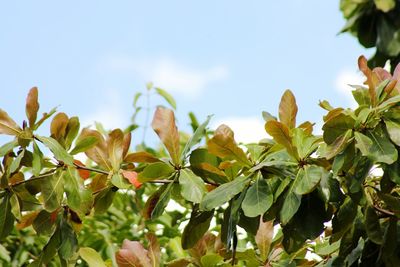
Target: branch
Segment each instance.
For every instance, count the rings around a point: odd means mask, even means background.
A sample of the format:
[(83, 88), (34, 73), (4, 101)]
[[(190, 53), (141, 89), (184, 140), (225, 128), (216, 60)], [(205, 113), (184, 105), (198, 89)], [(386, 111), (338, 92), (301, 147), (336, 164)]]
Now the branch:
[(390, 216), (395, 216), (395, 213), (391, 211), (387, 210), (386, 210), (375, 205), (373, 207), (378, 211), (382, 213), (383, 214)]
[(84, 166), (74, 163), (74, 165), (76, 168), (77, 169), (87, 170), (89, 171), (96, 172), (102, 174), (109, 175), (109, 172), (102, 170), (88, 167)]
[(55, 170), (52, 170), (50, 171), (38, 176), (33, 176), (29, 179), (20, 181), (12, 184), (9, 184), (10, 187), (15, 187), (26, 183), (29, 182), (42, 179), (50, 176), (54, 174)]

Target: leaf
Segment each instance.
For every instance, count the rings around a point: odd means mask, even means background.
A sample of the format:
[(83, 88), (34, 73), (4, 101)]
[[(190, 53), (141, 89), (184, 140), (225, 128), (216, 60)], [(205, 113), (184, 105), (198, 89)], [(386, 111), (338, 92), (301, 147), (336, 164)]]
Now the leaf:
[(330, 159), (334, 157), (338, 154), (342, 152), (346, 147), (351, 139), (353, 132), (351, 129), (349, 129), (342, 135), (338, 137), (337, 138), (334, 142), (327, 146), (325, 153), (322, 155), (328, 159)]
[(66, 130), (69, 120), (68, 116), (65, 113), (61, 112), (54, 117), (51, 123), (50, 128), (51, 137), (60, 142), (62, 137), (63, 138), (64, 138), (66, 134)]
[(264, 222), (261, 215), (260, 220), (260, 222), (259, 227), (255, 236), (255, 241), (260, 252), (260, 256), (263, 262), (267, 260), (269, 253), (273, 237), (274, 229), (273, 220), (268, 221)]
[(146, 166), (143, 170), (143, 171), (139, 173), (138, 177), (138, 181), (142, 182), (146, 182), (158, 179), (161, 179), (166, 178), (171, 176), (174, 171), (174, 168), (169, 164), (162, 162), (154, 162), (156, 163), (151, 163)]
[(280, 211), (280, 220), (283, 225), (287, 224), (290, 220), (295, 214), (299, 208), (301, 203), (301, 195), (296, 194), (296, 193), (291, 190), (289, 190), (285, 197), (282, 207)]
[(18, 222), (16, 226), (16, 229), (19, 230), (23, 229), (32, 225), (33, 221), (35, 220), (39, 213), (39, 211), (32, 211), (22, 216), (21, 218)]
[(340, 107), (331, 111), (324, 117), (325, 123), (322, 128), (323, 130), (323, 138), (326, 143), (330, 145), (336, 141), (338, 137), (346, 133), (349, 129), (353, 129), (355, 124), (355, 119), (348, 115), (343, 113), (343, 111)]
[(177, 165), (179, 164), (180, 149), (179, 138), (179, 133), (176, 126), (175, 122), (175, 118), (174, 114), (172, 110), (161, 107), (157, 107), (152, 123), (152, 128), (157, 134), (169, 153), (171, 157), (173, 163)]
[(296, 117), (298, 109), (295, 98), (293, 94), (290, 90), (286, 90), (282, 96), (281, 101), (279, 107), (279, 118), (280, 122), (290, 129), (295, 128), (296, 124)]
[(201, 139), (212, 116), (210, 115), (209, 115), (206, 120), (205, 122), (198, 126), (194, 133), (186, 144), (182, 152), (181, 156), (181, 160), (184, 160), (187, 155), (186, 155), (194, 145), (198, 143)]
[(160, 160), (153, 155), (145, 151), (141, 151), (139, 152), (130, 153), (125, 157), (124, 162), (146, 163), (148, 163), (160, 162)]
[(272, 206), (273, 200), (273, 193), (272, 193), (268, 183), (264, 178), (258, 177), (254, 183), (250, 187), (247, 191), (244, 199), (242, 203), (242, 208), (246, 217), (255, 217), (263, 214)]
[(73, 166), (73, 157), (54, 139), (52, 137), (36, 136), (36, 138), (40, 140), (44, 145), (50, 149), (56, 158), (57, 160), (61, 161), (70, 166)]
[(72, 143), (77, 136), (79, 131), (80, 126), (79, 119), (78, 117), (71, 117), (68, 122), (66, 130), (65, 141), (65, 147), (68, 151), (69, 150), (72, 144)]
[(0, 240), (2, 240), (10, 234), (14, 226), (15, 217), (14, 216), (11, 211), (10, 194), (6, 193), (2, 200), (1, 204), (0, 205)]
[(85, 180), (89, 178), (90, 176), (90, 171), (82, 168), (80, 168), (77, 166), (86, 167), (82, 162), (78, 160), (74, 160), (74, 164), (77, 168), (77, 170), (79, 174), (80, 177)]
[(71, 258), (77, 250), (78, 248), (78, 241), (75, 233), (73, 229), (67, 222), (63, 220), (61, 223), (60, 229), (61, 233), (61, 245), (58, 252), (61, 258), (67, 260)]
[(310, 156), (318, 147), (321, 142), (322, 138), (314, 136), (307, 134), (305, 130), (299, 128), (295, 128), (294, 130), (293, 128), (293, 145), (295, 146), (300, 158), (304, 159)]
[(115, 186), (120, 189), (127, 189), (129, 188), (129, 184), (127, 180), (122, 175), (122, 174), (117, 173), (113, 173), (111, 179), (111, 183)]
[(297, 194), (302, 195), (307, 194), (313, 191), (318, 185), (322, 177), (328, 175), (327, 171), (322, 167), (314, 165), (306, 165), (298, 171), (296, 179), (293, 186), (294, 188), (294, 192)]
[(81, 247), (79, 250), (79, 254), (82, 259), (87, 263), (89, 267), (106, 267), (105, 263), (104, 262), (99, 253), (95, 250), (89, 247)]
[(34, 88), (31, 88), (28, 94), (26, 101), (26, 113), (30, 127), (33, 128), (37, 118), (37, 114), (39, 109), (38, 96), (38, 91), (37, 87), (32, 87)]
[(107, 187), (109, 188), (106, 188), (101, 191), (95, 197), (94, 202), (94, 206), (95, 214), (100, 214), (105, 213), (112, 204), (116, 191), (114, 188)]
[(209, 253), (211, 254), (207, 254), (201, 257), (200, 261), (202, 265), (200, 266), (205, 267), (209, 267), (220, 266), (220, 264), (224, 262), (224, 258), (218, 254), (214, 253)]
[(376, 162), (380, 162), (388, 164), (391, 164), (396, 161), (398, 157), (398, 153), (395, 147), (390, 141), (386, 134), (384, 132), (381, 126), (377, 126), (374, 130), (368, 130), (367, 135), (372, 141), (372, 145), (369, 150), (368, 157)]
[(92, 136), (87, 136), (77, 141), (74, 148), (70, 151), (70, 154), (73, 155), (83, 152), (93, 147), (97, 144), (99, 140), (96, 137)]
[(376, 8), (386, 13), (387, 12), (393, 9), (396, 5), (396, 1), (394, 0), (374, 0), (374, 5), (375, 3)]
[(5, 155), (11, 151), (16, 147), (18, 146), (18, 142), (17, 139), (15, 139), (5, 144), (0, 147), (0, 157), (4, 157)]
[(57, 213), (50, 213), (45, 210), (41, 210), (33, 220), (32, 225), (34, 229), (38, 235), (44, 234), (48, 235), (52, 233), (54, 229), (55, 222), (57, 218)]
[(175, 111), (176, 109), (176, 103), (173, 97), (166, 91), (160, 88), (156, 87), (154, 88), (158, 95), (159, 95), (165, 99), (163, 100), (166, 100), (171, 106)]
[(123, 242), (122, 247), (116, 254), (116, 260), (119, 267), (152, 267), (150, 259), (148, 255), (148, 251), (137, 241), (130, 241), (126, 239)]
[(171, 192), (173, 184), (174, 183), (171, 183), (165, 186), (165, 190), (163, 191), (162, 192), (155, 205), (151, 212), (151, 219), (155, 219), (162, 215), (164, 213), (166, 206), (167, 206), (171, 196)]
[(137, 189), (141, 187), (142, 183), (138, 180), (138, 176), (137, 172), (133, 171), (129, 171), (123, 170), (121, 172), (122, 176), (126, 179)]
[(89, 129), (88, 128), (84, 128), (81, 133), (78, 139), (78, 141), (89, 136), (90, 136), (94, 137), (98, 139), (98, 141), (95, 146), (84, 151), (88, 158), (89, 158), (101, 166), (107, 169), (108, 170), (112, 170), (111, 165), (108, 158), (108, 151), (107, 144), (103, 136), (98, 131)]
[(211, 210), (222, 205), (231, 199), (245, 188), (249, 179), (248, 177), (241, 176), (230, 182), (221, 185), (212, 191), (206, 194), (200, 204), (200, 210)]
[(61, 244), (61, 235), (60, 228), (58, 227), (49, 240), (41, 252), (39, 257), (34, 263), (38, 264), (33, 266), (41, 266), (45, 265), (45, 266), (53, 259), (57, 252)]
[(148, 241), (149, 242), (148, 253), (150, 259), (153, 267), (155, 267), (160, 266), (161, 254), (160, 246), (158, 241), (156, 235), (152, 233), (147, 233), (146, 236), (146, 238)]
[(43, 154), (39, 148), (35, 141), (33, 141), (33, 150), (32, 169), (32, 174), (35, 176), (39, 176), (42, 169), (43, 155)]
[(187, 169), (182, 169), (180, 172), (179, 179), (179, 183), (181, 187), (181, 195), (187, 200), (194, 203), (200, 203), (206, 191), (206, 188), (203, 180), (199, 177), (194, 174), (191, 170)]
[(1, 109), (0, 110), (0, 134), (12, 135), (16, 136), (21, 133), (22, 130), (13, 119), (9, 117), (9, 116), (6, 112)]
[(64, 173), (64, 186), (68, 205), (71, 209), (80, 214), (85, 214), (91, 210), (93, 203), (93, 199), (91, 190), (87, 190), (84, 186), (82, 180), (78, 176), (77, 170), (70, 166)]
[(10, 252), (2, 245), (0, 243), (0, 260), (4, 260), (6, 262), (11, 262)]
[(191, 215), (189, 222), (184, 229), (181, 240), (183, 249), (188, 249), (194, 247), (198, 241), (202, 238), (209, 228), (212, 219), (214, 214), (214, 210), (208, 211), (200, 211), (197, 209), (193, 209)]
[(279, 122), (271, 120), (266, 123), (265, 126), (267, 133), (273, 137), (275, 142), (285, 147), (288, 153), (294, 157), (294, 158), (299, 159), (299, 157), (292, 143), (292, 138), (289, 133), (289, 129), (283, 124)]
[(63, 171), (59, 171), (54, 174), (48, 177), (47, 179), (40, 183), (42, 195), (43, 196), (44, 206), (45, 209), (50, 212), (54, 211), (58, 208), (60, 207), (62, 199), (63, 199), (64, 187), (64, 179), (63, 177), (64, 173)]
[(109, 133), (107, 141), (108, 152), (109, 158), (113, 171), (115, 172), (119, 170), (124, 157), (123, 153), (124, 151), (124, 135), (121, 129), (116, 129)]
[(250, 166), (251, 163), (244, 152), (236, 143), (234, 139), (234, 134), (232, 130), (227, 126), (223, 124), (221, 125), (215, 130), (214, 135), (207, 143), (208, 148), (209, 152), (219, 157), (224, 158), (234, 159), (240, 164), (244, 166)]
[(14, 173), (16, 170), (20, 168), (22, 158), (24, 157), (25, 151), (26, 150), (22, 150), (18, 155), (12, 162), (10, 165), (9, 170), (10, 173)]
[(385, 122), (386, 128), (391, 140), (398, 146), (400, 146), (400, 124), (397, 122), (390, 120), (385, 120)]
[(368, 86), (368, 90), (371, 101), (372, 106), (375, 107), (377, 103), (377, 98), (375, 88), (375, 86), (372, 80), (372, 72), (369, 68), (367, 64), (367, 60), (364, 56), (360, 56), (358, 60), (358, 64), (359, 68), (364, 74), (367, 78), (367, 80), (366, 82)]
[(369, 206), (366, 208), (365, 215), (365, 228), (369, 239), (373, 242), (377, 244), (382, 244), (383, 240), (383, 233), (380, 226), (379, 219), (379, 218), (375, 211), (373, 207)]

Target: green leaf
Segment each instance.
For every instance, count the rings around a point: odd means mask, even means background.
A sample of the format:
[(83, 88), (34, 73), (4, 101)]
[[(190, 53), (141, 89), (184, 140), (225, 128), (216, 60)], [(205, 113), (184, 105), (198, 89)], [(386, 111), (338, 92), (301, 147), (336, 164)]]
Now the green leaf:
[(63, 259), (67, 260), (71, 258), (77, 250), (78, 248), (78, 241), (75, 233), (71, 226), (65, 221), (63, 220), (61, 223), (60, 227), (61, 235), (61, 245), (59, 249), (59, 254)]
[(44, 207), (47, 211), (51, 212), (55, 210), (60, 207), (63, 198), (64, 190), (64, 172), (62, 171), (58, 171), (44, 180), (40, 184), (44, 203)]
[(14, 222), (15, 218), (11, 211), (10, 194), (6, 193), (2, 200), (1, 204), (0, 205), (0, 240), (2, 240), (10, 234), (14, 226)]
[(54, 139), (52, 137), (36, 136), (36, 138), (40, 140), (47, 147), (52, 151), (57, 160), (61, 161), (70, 166), (73, 166), (73, 157)]
[(179, 179), (179, 183), (181, 187), (181, 194), (185, 199), (194, 203), (200, 203), (206, 191), (206, 188), (203, 180), (199, 177), (194, 174), (191, 170), (187, 169), (182, 169), (180, 172)]
[(291, 187), (285, 197), (282, 207), (280, 211), (280, 218), (281, 222), (283, 225), (287, 224), (290, 220), (295, 214), (299, 208), (301, 203), (301, 195), (299, 195), (292, 191)]
[(249, 179), (248, 177), (241, 176), (230, 182), (220, 185), (219, 187), (208, 193), (204, 197), (200, 205), (200, 210), (211, 210), (222, 205), (231, 199), (245, 188), (247, 184)]
[(89, 247), (81, 247), (79, 250), (79, 254), (82, 259), (87, 263), (89, 267), (106, 267), (105, 263), (104, 262), (99, 253), (95, 250)]
[(18, 141), (19, 140), (15, 139), (14, 140), (9, 142), (5, 144), (0, 147), (0, 157), (4, 157), (7, 153), (13, 150), (13, 148), (17, 147), (18, 145)]
[(201, 212), (197, 209), (193, 209), (189, 222), (186, 226), (182, 234), (182, 238), (181, 240), (183, 249), (188, 249), (193, 247), (203, 236), (209, 228), (211, 220), (214, 214), (214, 210)]
[(35, 266), (41, 266), (46, 265), (53, 259), (61, 245), (61, 232), (59, 227), (58, 226), (56, 230), (53, 234), (46, 245), (45, 246), (42, 251), (39, 258), (33, 263), (38, 265), (32, 265)]
[(71, 117), (68, 122), (66, 130), (65, 141), (65, 147), (66, 149), (70, 149), (72, 143), (78, 134), (80, 126), (79, 118), (77, 117)]
[(166, 91), (160, 88), (156, 87), (157, 88), (154, 88), (158, 95), (159, 95), (165, 99), (171, 106), (175, 111), (176, 109), (176, 103), (173, 97)]
[(73, 155), (83, 152), (95, 146), (99, 141), (95, 136), (87, 136), (77, 141), (76, 145), (75, 146), (71, 151), (70, 154)]
[(95, 214), (100, 214), (105, 213), (112, 204), (116, 191), (114, 188), (106, 188), (96, 195), (94, 201), (94, 206)]
[(40, 235), (44, 234), (45, 235), (49, 235), (53, 232), (55, 224), (57, 217), (57, 215), (55, 216), (45, 210), (41, 210), (34, 220), (32, 224), (33, 227), (37, 234)]
[(8, 251), (7, 250), (4, 246), (0, 244), (0, 261), (1, 259), (7, 262), (10, 262), (11, 261), (10, 252)]
[(115, 173), (112, 175), (111, 182), (112, 184), (120, 189), (127, 189), (131, 186), (130, 185), (127, 180), (119, 173)]
[(35, 141), (33, 141), (33, 153), (32, 168), (32, 172), (34, 176), (39, 176), (42, 169), (43, 155), (43, 154), (39, 148)]
[(380, 126), (372, 130), (367, 130), (367, 135), (372, 141), (372, 145), (369, 150), (369, 155), (368, 157), (376, 162), (386, 163), (387, 164), (391, 164), (396, 161), (398, 157), (398, 153), (395, 147), (390, 141), (386, 134), (385, 134), (383, 130)]
[(383, 233), (380, 226), (379, 219), (379, 218), (375, 211), (373, 207), (369, 206), (366, 208), (365, 215), (365, 228), (369, 239), (373, 242), (377, 244), (382, 244), (383, 240)]
[(332, 220), (332, 224), (333, 228), (332, 235), (330, 241), (331, 243), (340, 240), (342, 237), (352, 226), (357, 214), (357, 204), (349, 197), (347, 197), (341, 205), (339, 209), (335, 214)]
[(206, 120), (207, 121), (203, 122), (200, 126), (198, 126), (194, 133), (186, 144), (182, 152), (181, 156), (181, 160), (184, 160), (187, 156), (187, 154), (193, 146), (199, 142), (200, 142), (201, 139), (212, 116), (213, 115), (209, 115)]
[(92, 207), (93, 203), (93, 196), (91, 190), (86, 189), (83, 184), (82, 180), (79, 176), (76, 169), (70, 166), (66, 172), (65, 171), (64, 178), (64, 182), (65, 192), (67, 197), (67, 201), (69, 208), (81, 215), (84, 215), (88, 213)]
[(396, 1), (394, 0), (374, 0), (374, 2), (376, 6), (376, 8), (386, 13), (387, 12), (393, 9), (396, 5)]
[(334, 157), (338, 154), (342, 152), (346, 147), (350, 141), (353, 134), (353, 130), (349, 129), (342, 135), (338, 137), (337, 138), (333, 143), (329, 144), (326, 148), (326, 150), (323, 156), (327, 158), (328, 159), (330, 159)]
[(329, 145), (335, 142), (341, 136), (342, 136), (348, 132), (348, 130), (353, 129), (355, 122), (354, 118), (350, 116), (343, 113), (343, 109), (338, 108), (331, 111), (324, 117), (325, 123), (322, 128), (324, 132), (323, 133), (323, 138), (325, 142)]
[(244, 199), (242, 204), (242, 208), (246, 217), (255, 217), (263, 214), (272, 206), (273, 200), (273, 195), (269, 186), (268, 182), (262, 177), (258, 177), (254, 183), (250, 187), (247, 191)]
[(165, 178), (170, 177), (175, 170), (174, 169), (171, 165), (163, 162), (154, 162), (156, 163), (151, 163), (146, 166), (143, 170), (143, 171), (139, 173), (138, 178), (139, 182), (146, 182), (158, 179), (161, 179)]
[(165, 209), (168, 204), (171, 197), (171, 192), (173, 184), (174, 183), (169, 183), (171, 184), (165, 185), (165, 189), (161, 194), (154, 208), (151, 213), (151, 219), (155, 219), (162, 215), (162, 214), (165, 210)]
[(211, 254), (207, 254), (201, 257), (200, 261), (202, 265), (200, 266), (205, 267), (211, 267), (220, 266), (218, 265), (224, 262), (224, 258), (218, 254), (214, 253), (209, 253)]
[(251, 166), (251, 163), (244, 152), (237, 144), (234, 139), (234, 133), (228, 126), (224, 125), (220, 125), (215, 131), (213, 136), (207, 143), (208, 148), (209, 152), (219, 157), (229, 159), (234, 159), (240, 164), (244, 166)]
[(385, 122), (386, 128), (391, 140), (398, 146), (400, 146), (400, 125), (397, 121), (389, 120), (385, 120)]
[(20, 166), (22, 158), (24, 157), (25, 151), (26, 150), (22, 150), (18, 155), (13, 161), (10, 166), (9, 172), (10, 174), (15, 172)]
[(294, 130), (293, 128), (293, 144), (298, 152), (299, 158), (304, 159), (310, 156), (318, 147), (318, 146), (321, 142), (321, 138), (319, 137), (314, 136), (306, 134), (304, 130), (299, 128), (295, 128)]
[(294, 186), (294, 192), (297, 194), (302, 195), (307, 194), (313, 191), (318, 185), (322, 177), (322, 176), (326, 176), (327, 174), (326, 170), (322, 167), (314, 165), (305, 165), (304, 167), (299, 169), (296, 179), (293, 186)]

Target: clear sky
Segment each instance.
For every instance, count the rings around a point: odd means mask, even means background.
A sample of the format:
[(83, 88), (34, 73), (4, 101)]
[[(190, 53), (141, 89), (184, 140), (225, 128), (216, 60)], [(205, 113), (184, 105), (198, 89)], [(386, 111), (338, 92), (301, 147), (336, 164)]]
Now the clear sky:
[[(42, 112), (59, 105), (59, 110), (80, 117), (85, 126), (95, 120), (103, 122), (106, 127), (125, 127), (129, 122), (132, 111), (132, 102), (135, 92), (145, 89), (145, 84), (150, 81), (167, 90), (174, 96), (178, 103), (177, 116), (181, 128), (188, 129), (188, 112), (193, 110), (201, 121), (209, 114), (214, 114), (213, 125), (224, 121), (237, 130), (239, 139), (246, 141), (261, 137), (263, 124), (261, 114), (263, 110), (276, 114), (279, 101), (284, 90), (290, 88), (297, 97), (299, 109), (299, 121), (308, 120), (319, 123), (324, 112), (318, 105), (318, 100), (329, 99), (332, 105), (350, 106), (349, 91), (345, 83), (353, 83), (357, 78), (357, 57), (362, 54), (369, 56), (374, 52), (361, 48), (356, 39), (346, 34), (337, 35), (345, 22), (339, 10), (339, 1), (302, 0), (282, 1), (176, 1), (3, 1), (0, 6), (0, 107), (8, 112), (16, 121), (21, 122), (25, 117), (24, 105), (26, 94), (32, 86), (38, 86)], [(159, 103), (157, 99), (153, 99), (154, 104)]]

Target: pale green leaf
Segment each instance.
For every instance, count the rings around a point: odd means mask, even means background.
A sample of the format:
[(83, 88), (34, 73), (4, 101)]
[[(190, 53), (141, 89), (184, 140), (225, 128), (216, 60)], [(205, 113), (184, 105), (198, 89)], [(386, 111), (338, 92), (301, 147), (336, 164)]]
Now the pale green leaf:
[(206, 188), (203, 180), (192, 172), (191, 170), (187, 169), (182, 169), (180, 172), (179, 179), (179, 183), (181, 187), (181, 194), (185, 199), (194, 203), (200, 203), (206, 191)]

